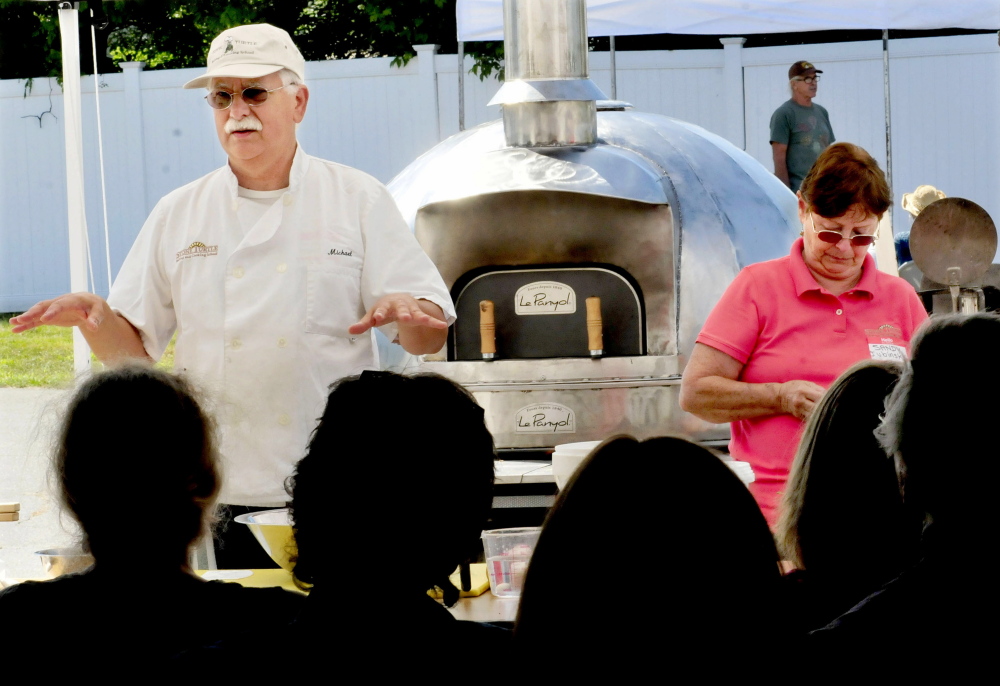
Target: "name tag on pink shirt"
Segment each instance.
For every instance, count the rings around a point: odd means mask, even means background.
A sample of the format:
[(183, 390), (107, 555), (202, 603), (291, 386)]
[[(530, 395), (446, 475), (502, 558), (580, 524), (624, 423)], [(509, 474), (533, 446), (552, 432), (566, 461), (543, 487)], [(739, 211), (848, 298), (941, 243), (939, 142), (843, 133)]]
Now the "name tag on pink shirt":
[(883, 325), (876, 329), (866, 329), (868, 343), (871, 359), (876, 360), (904, 363), (907, 359), (906, 350), (906, 343), (903, 339), (901, 330), (891, 325)]

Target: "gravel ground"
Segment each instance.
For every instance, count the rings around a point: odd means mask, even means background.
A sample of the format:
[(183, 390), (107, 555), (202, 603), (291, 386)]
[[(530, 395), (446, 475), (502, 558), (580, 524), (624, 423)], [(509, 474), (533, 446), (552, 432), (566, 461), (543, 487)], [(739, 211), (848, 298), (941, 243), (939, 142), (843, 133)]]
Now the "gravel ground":
[(17, 578), (42, 576), (43, 569), (35, 552), (42, 549), (72, 545), (76, 536), (76, 527), (66, 516), (60, 517), (59, 508), (48, 488), (48, 467), (52, 436), (67, 398), (67, 391), (31, 388), (0, 388), (0, 502), (20, 502), (20, 522), (0, 522), (0, 580), (5, 576)]

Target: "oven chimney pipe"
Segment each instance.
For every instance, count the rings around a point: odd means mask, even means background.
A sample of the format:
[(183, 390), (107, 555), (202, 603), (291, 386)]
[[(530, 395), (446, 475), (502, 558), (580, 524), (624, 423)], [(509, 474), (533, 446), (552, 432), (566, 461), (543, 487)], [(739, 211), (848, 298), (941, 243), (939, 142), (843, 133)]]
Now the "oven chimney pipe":
[(607, 98), (589, 78), (586, 9), (586, 0), (504, 0), (505, 83), (489, 104), (502, 104), (506, 144), (516, 147), (543, 148), (595, 145), (596, 141), (596, 101)]

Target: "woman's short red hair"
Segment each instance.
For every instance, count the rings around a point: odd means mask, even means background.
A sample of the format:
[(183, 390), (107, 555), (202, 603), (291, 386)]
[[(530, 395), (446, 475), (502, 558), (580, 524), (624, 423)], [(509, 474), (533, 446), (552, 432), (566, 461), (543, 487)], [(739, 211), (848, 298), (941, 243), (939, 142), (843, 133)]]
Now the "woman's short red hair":
[(890, 191), (884, 173), (870, 154), (859, 146), (849, 143), (835, 143), (824, 150), (813, 165), (800, 187), (800, 193), (808, 208), (821, 216), (831, 218), (843, 216), (854, 205), (859, 205), (868, 213), (881, 218), (892, 202)]

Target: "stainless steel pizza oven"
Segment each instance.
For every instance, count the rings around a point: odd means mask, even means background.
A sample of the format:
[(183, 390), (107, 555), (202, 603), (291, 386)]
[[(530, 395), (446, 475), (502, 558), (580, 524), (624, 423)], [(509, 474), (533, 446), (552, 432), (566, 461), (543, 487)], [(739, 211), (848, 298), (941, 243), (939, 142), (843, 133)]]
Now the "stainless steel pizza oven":
[(699, 127), (659, 115), (636, 112), (623, 103), (608, 103), (588, 77), (584, 0), (511, 0), (504, 2), (507, 80), (491, 104), (501, 104), (504, 118), (452, 136), (412, 163), (388, 187), (452, 292), (459, 316), (445, 349), (427, 359), (424, 369), (444, 374), (469, 388), (484, 408), (499, 449), (545, 449), (561, 443), (602, 439), (619, 431), (642, 437), (678, 432), (705, 441), (726, 439), (729, 426), (710, 425), (679, 410), (680, 374), (706, 316), (737, 272), (746, 264), (785, 255), (798, 232), (794, 197), (774, 176), (744, 152)]

